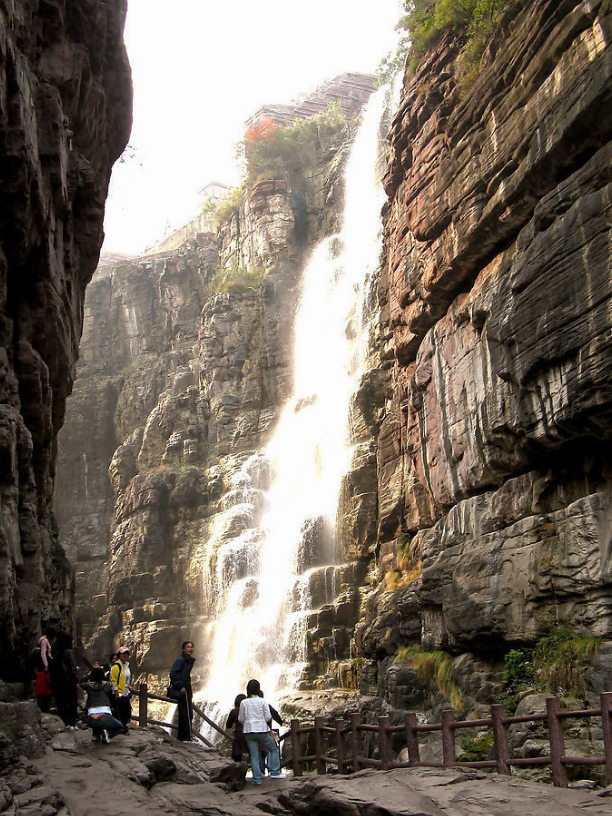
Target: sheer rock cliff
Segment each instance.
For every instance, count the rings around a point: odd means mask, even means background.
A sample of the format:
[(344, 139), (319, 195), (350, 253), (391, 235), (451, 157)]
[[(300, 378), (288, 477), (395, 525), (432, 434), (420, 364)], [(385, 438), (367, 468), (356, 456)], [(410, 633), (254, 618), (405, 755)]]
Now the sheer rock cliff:
[(102, 220), (111, 168), (127, 142), (131, 121), (131, 77), (122, 39), (126, 0), (82, 0), (78, 2), (2, 0), (0, 7), (0, 429), (1, 488), (0, 517), (0, 676), (4, 679), (22, 678), (23, 661), (33, 646), (42, 622), (71, 625), (73, 593), (72, 570), (60, 545), (52, 507), (54, 488), (57, 435), (64, 420), (66, 400), (71, 391), (81, 331), (85, 288), (95, 269), (102, 240)]
[[(375, 690), (410, 705), (410, 678), (398, 683), (392, 657), (403, 644), (449, 651), (472, 699), (490, 703), (501, 658), (513, 645), (533, 645), (559, 622), (604, 639), (590, 691), (611, 685), (612, 595), (611, 515), (610, 244), (610, 188), (612, 64), (610, 3), (539, 2), (513, 3), (487, 50), (474, 84), (465, 90), (456, 80), (454, 62), (458, 42), (446, 35), (422, 62), (408, 83), (391, 134), (393, 156), (384, 182), (389, 196), (384, 260), (379, 289), (383, 330), (380, 352), (386, 375), (386, 397), (378, 449), (378, 524), (381, 574), (395, 579), (374, 589), (356, 635), (362, 651), (371, 660), (362, 690)], [(470, 660), (476, 681), (465, 675)]]
[[(217, 546), (246, 522), (226, 498), (245, 460), (265, 445), (279, 410), (290, 394), (292, 333), (299, 274), (314, 237), (334, 220), (332, 201), (340, 196), (335, 167), (342, 164), (345, 138), (341, 135), (319, 145), (319, 161), (298, 193), (282, 179), (260, 181), (243, 199), (242, 208), (217, 232), (197, 232), (177, 249), (101, 267), (89, 287), (78, 376), (59, 452), (58, 517), (68, 552), (76, 568), (76, 598), (79, 635), (88, 655), (103, 657), (120, 639), (131, 644), (140, 677), (161, 688), (182, 641), (202, 629), (215, 599), (204, 595), (202, 573), (211, 567), (208, 543), (215, 529), (219, 535)], [(267, 269), (262, 285), (246, 285), (239, 291), (217, 292), (220, 268), (259, 269)], [(207, 659), (203, 654), (195, 671), (203, 671)]]
[[(443, 697), (394, 657), (405, 645), (449, 652), (457, 681), (472, 711), (493, 701), (507, 650), (534, 644), (558, 622), (603, 640), (587, 688), (593, 694), (612, 682), (610, 339), (610, 159), (612, 128), (612, 9), (609, 0), (512, 2), (486, 50), (473, 85), (461, 84), (455, 67), (462, 40), (450, 32), (441, 37), (405, 84), (391, 129), (382, 263), (371, 300), (371, 366), (354, 400), (354, 462), (343, 482), (336, 531), (337, 582), (330, 593), (325, 573), (319, 571), (307, 638), (309, 667), (303, 683), (311, 687), (356, 686), (378, 711), (438, 705)], [(204, 630), (212, 599), (204, 596), (202, 575), (217, 566), (208, 542), (249, 526), (228, 497), (246, 457), (263, 446), (289, 392), (292, 320), (298, 282), (307, 249), (336, 219), (342, 147), (335, 143), (321, 153), (319, 166), (298, 196), (280, 180), (261, 182), (219, 236), (197, 235), (178, 250), (99, 270), (88, 295), (81, 369), (62, 446), (58, 510), (67, 548), (77, 565), (78, 615), (85, 645), (99, 654), (123, 638), (132, 645), (141, 675), (161, 682), (182, 638)], [(215, 295), (211, 284), (219, 263), (233, 255), (241, 265), (268, 269), (261, 286)]]

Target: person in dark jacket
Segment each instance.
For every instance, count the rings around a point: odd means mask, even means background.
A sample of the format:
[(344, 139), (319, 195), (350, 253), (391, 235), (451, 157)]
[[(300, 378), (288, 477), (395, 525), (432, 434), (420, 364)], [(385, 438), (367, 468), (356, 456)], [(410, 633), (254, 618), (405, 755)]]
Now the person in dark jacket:
[(50, 665), (52, 682), (55, 694), (58, 713), (65, 725), (66, 731), (76, 731), (77, 707), (78, 670), (74, 656), (72, 635), (59, 631), (52, 647), (53, 658)]
[(108, 744), (113, 737), (120, 733), (126, 733), (123, 724), (111, 714), (111, 701), (113, 694), (112, 686), (105, 678), (104, 668), (99, 666), (92, 669), (88, 679), (81, 680), (79, 684), (86, 693), (86, 714), (87, 722), (92, 730), (92, 737), (94, 741), (101, 741)]
[(177, 738), (182, 741), (191, 741), (192, 737), (191, 720), (192, 691), (191, 682), (191, 671), (195, 660), (192, 655), (195, 645), (190, 641), (185, 641), (182, 645), (182, 653), (173, 663), (170, 673), (170, 684), (168, 690), (168, 696), (177, 701), (178, 709), (178, 731)]
[(229, 713), (226, 725), (227, 730), (234, 727), (234, 731), (232, 743), (231, 756), (235, 762), (241, 762), (244, 754), (248, 754), (249, 750), (244, 737), (242, 725), (238, 719), (239, 707), (242, 700), (247, 698), (245, 694), (238, 694), (235, 699), (234, 703), (234, 707)]

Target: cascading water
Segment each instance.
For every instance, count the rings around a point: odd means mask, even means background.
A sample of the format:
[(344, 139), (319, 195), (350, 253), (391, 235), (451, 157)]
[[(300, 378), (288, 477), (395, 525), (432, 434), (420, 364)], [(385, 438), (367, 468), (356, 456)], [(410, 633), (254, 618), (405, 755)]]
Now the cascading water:
[[(222, 512), (215, 520), (216, 529), (209, 530), (204, 585), (211, 617), (202, 650), (209, 654), (210, 666), (204, 690), (198, 695), (218, 717), (232, 708), (234, 698), (252, 677), (257, 677), (271, 700), (296, 681), (305, 658), (306, 621), (311, 605), (309, 574), (316, 567), (333, 564), (333, 533), (340, 483), (350, 464), (349, 421), (350, 401), (366, 365), (367, 338), (364, 304), (368, 280), (376, 267), (380, 249), (380, 214), (384, 196), (377, 169), (379, 154), (379, 127), (385, 104), (384, 88), (374, 94), (364, 113), (345, 171), (345, 206), (341, 233), (326, 239), (317, 247), (303, 276), (302, 292), (296, 320), (294, 362), (294, 393), (279, 419), (275, 435), (266, 450), (247, 459), (236, 473)], [(324, 576), (333, 594), (333, 568)]]

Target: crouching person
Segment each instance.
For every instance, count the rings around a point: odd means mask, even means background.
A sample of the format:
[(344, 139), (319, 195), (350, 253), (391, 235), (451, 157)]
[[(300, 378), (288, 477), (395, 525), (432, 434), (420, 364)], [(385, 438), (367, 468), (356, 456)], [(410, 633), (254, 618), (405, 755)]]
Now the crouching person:
[(100, 667), (94, 667), (91, 671), (88, 679), (80, 681), (80, 685), (86, 693), (86, 712), (87, 724), (92, 728), (92, 740), (101, 741), (108, 744), (113, 737), (120, 733), (125, 733), (125, 729), (122, 723), (112, 715), (111, 706), (112, 687), (110, 683), (105, 680), (104, 669)]

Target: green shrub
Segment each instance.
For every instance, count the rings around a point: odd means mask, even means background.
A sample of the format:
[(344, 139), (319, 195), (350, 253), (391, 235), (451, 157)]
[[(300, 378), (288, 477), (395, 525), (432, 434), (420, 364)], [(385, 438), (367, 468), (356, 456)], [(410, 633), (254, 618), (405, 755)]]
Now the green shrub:
[(534, 684), (534, 678), (532, 660), (532, 650), (528, 649), (512, 649), (505, 655), (504, 660), (503, 684), (506, 691), (516, 692), (521, 690)]
[(540, 639), (533, 652), (533, 672), (538, 687), (556, 694), (568, 694), (583, 697), (586, 691), (586, 674), (590, 660), (598, 654), (601, 644), (600, 637), (577, 635), (569, 625), (557, 625), (549, 635)]
[[(503, 11), (512, 0), (405, 0), (404, 7), (405, 12), (396, 28), (406, 30), (411, 44), (409, 52), (409, 69), (413, 72), (421, 58), (434, 43), (443, 31), (451, 28), (465, 35), (465, 48), (458, 66), (463, 77), (473, 77), (483, 52), (486, 38), (494, 29)], [(400, 43), (400, 48), (406, 47)]]
[(452, 657), (449, 653), (441, 650), (433, 651), (424, 651), (417, 647), (401, 647), (396, 654), (394, 663), (411, 663), (419, 679), (426, 683), (434, 685), (450, 704), (454, 712), (464, 711), (465, 707), (465, 701), (462, 693), (454, 679), (454, 669)]
[(222, 293), (242, 293), (249, 289), (258, 289), (266, 273), (265, 267), (260, 267), (247, 269), (240, 267), (236, 269), (222, 269), (212, 278), (212, 283), (214, 290), (217, 294)]
[(287, 174), (299, 174), (313, 166), (316, 160), (316, 149), (326, 139), (344, 129), (347, 123), (339, 102), (329, 104), (327, 108), (315, 116), (305, 119), (298, 119), (288, 126), (277, 125), (271, 118), (265, 118), (248, 128), (243, 141), (239, 143), (237, 151), (245, 166), (247, 186), (253, 186), (263, 180), (282, 178)]
[(474, 762), (487, 760), (490, 754), (490, 750), (494, 742), (494, 735), (491, 731), (476, 737), (471, 737), (467, 735), (463, 735), (460, 739), (462, 750), (457, 759), (464, 762)]
[(204, 211), (213, 215), (219, 223), (227, 221), (238, 214), (244, 190), (242, 186), (230, 189), (221, 199), (216, 202), (206, 202), (204, 206)]

